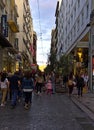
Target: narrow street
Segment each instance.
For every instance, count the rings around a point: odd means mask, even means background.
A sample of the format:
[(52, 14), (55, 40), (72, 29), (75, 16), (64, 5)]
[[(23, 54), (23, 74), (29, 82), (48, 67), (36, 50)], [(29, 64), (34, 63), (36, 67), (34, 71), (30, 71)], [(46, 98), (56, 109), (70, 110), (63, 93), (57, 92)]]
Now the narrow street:
[(94, 130), (94, 122), (88, 118), (88, 116), (76, 106), (68, 96), (63, 94), (56, 94), (49, 96), (51, 95), (42, 94), (41, 96), (33, 95), (33, 102), (30, 110), (25, 110), (22, 102), (16, 105), (18, 106), (14, 109), (12, 109), (10, 108), (10, 104), (9, 102), (5, 108), (0, 108), (0, 130)]

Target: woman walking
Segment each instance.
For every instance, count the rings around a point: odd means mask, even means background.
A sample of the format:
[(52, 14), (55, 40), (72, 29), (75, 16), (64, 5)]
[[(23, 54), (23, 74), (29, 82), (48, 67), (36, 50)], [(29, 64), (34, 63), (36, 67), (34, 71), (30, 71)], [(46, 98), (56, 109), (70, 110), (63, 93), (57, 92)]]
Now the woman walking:
[(81, 95), (82, 98), (83, 92), (83, 87), (85, 86), (84, 79), (82, 76), (82, 74), (79, 74), (77, 81), (78, 94), (78, 99)]
[(50, 94), (51, 96), (52, 92), (52, 83), (51, 79), (49, 79), (46, 84), (47, 94)]
[(44, 81), (42, 73), (41, 72), (37, 75), (36, 79), (36, 83), (37, 93), (39, 96), (41, 94)]
[(32, 92), (34, 88), (34, 82), (32, 77), (30, 73), (31, 72), (26, 71), (28, 72), (25, 72), (25, 75), (22, 81), (22, 86), (25, 98), (25, 107), (24, 105), (25, 109), (28, 109), (30, 105), (32, 102)]
[(0, 83), (2, 96), (1, 101), (1, 106), (5, 106), (6, 102), (7, 93), (8, 91), (9, 83), (7, 78), (7, 74), (6, 73), (2, 73), (1, 75), (1, 79)]

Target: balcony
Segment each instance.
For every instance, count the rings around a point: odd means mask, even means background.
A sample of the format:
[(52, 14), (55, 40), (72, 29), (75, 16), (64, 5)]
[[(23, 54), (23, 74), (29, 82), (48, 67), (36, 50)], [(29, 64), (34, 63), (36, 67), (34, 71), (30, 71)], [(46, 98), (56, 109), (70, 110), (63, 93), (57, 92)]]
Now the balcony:
[(12, 20), (8, 20), (8, 24), (11, 30), (15, 33), (19, 32), (19, 27), (17, 23), (11, 19)]
[(7, 15), (7, 18), (8, 24), (12, 32), (16, 33), (19, 32), (19, 27), (17, 23), (17, 16), (14, 15), (16, 14), (11, 13)]

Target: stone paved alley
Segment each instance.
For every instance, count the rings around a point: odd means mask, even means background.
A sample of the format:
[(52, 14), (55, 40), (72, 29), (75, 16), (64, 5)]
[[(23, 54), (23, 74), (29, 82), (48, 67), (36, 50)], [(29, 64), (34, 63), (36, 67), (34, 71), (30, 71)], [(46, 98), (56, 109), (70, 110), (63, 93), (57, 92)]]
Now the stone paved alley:
[(74, 104), (67, 94), (56, 94), (49, 96), (51, 95), (42, 94), (41, 96), (33, 95), (33, 102), (31, 107), (29, 110), (25, 110), (22, 102), (18, 103), (16, 108), (15, 109), (11, 109), (10, 106), (10, 101), (5, 108), (0, 108), (0, 130), (94, 130), (94, 122), (88, 117), (86, 113), (85, 113)]

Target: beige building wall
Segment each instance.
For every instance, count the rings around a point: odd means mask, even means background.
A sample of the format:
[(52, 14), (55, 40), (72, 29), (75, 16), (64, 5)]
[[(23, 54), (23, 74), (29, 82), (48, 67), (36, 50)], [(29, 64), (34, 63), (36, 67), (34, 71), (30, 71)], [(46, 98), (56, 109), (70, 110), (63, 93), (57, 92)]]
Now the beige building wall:
[(19, 52), (25, 52), (28, 56), (30, 63), (33, 63), (33, 57), (30, 49), (31, 45), (32, 43), (33, 45), (33, 26), (32, 19), (31, 15), (30, 8), (28, 0), (26, 1), (27, 0), (22, 0), (18, 1), (20, 0), (15, 0), (18, 7), (19, 16), (18, 21), (19, 27), (20, 29), (18, 30), (20, 30), (18, 34), (17, 33), (17, 37), (19, 42)]
[[(2, 15), (6, 15), (7, 16), (8, 28), (8, 35), (7, 37), (3, 36), (4, 37), (6, 37), (4, 39), (7, 39), (11, 46), (12, 44), (12, 47), (6, 47), (6, 46), (2, 48), (1, 46), (0, 49), (0, 53), (1, 59), (0, 57), (1, 62), (0, 66), (0, 70), (13, 71), (11, 72), (15, 71), (15, 60), (16, 62), (15, 58), (15, 54), (14, 52), (15, 48), (15, 44), (16, 32), (11, 29), (11, 28), (15, 28), (13, 26), (13, 24), (17, 25), (16, 20), (18, 16), (17, 17), (17, 12), (16, 8), (17, 9), (15, 4), (15, 0), (2, 0), (4, 1), (0, 1), (0, 19)], [(5, 42), (6, 40), (4, 42), (4, 44), (6, 44)], [(1, 30), (0, 31), (2, 34)]]
[(18, 11), (19, 17), (17, 21), (18, 21), (19, 27), (19, 33), (16, 34), (16, 36), (18, 39), (19, 46), (19, 50), (21, 53), (24, 49), (25, 51), (25, 45), (23, 43), (24, 32), (23, 27), (24, 20), (23, 19), (23, 12), (24, 14), (23, 9), (24, 11), (23, 7), (24, 9), (23, 4), (23, 0), (15, 0), (16, 3), (18, 7)]

